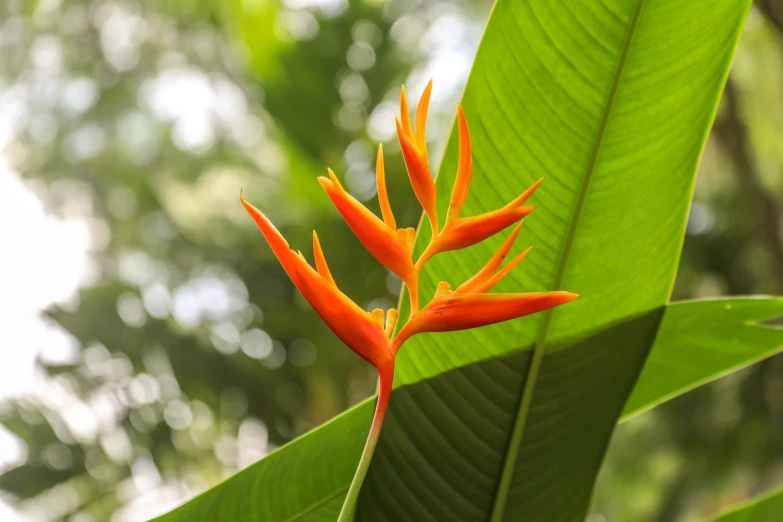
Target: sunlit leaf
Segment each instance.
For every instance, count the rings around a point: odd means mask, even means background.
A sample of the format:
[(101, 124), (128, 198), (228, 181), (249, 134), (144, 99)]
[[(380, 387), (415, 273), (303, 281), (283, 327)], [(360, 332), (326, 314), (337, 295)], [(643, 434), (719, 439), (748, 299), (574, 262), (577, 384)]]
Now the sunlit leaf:
[[(664, 319), (679, 256), (696, 169), (750, 1), (631, 0), (563, 2), (500, 0), (492, 14), (462, 100), (472, 132), (475, 160), (474, 185), (462, 215), (474, 215), (502, 206), (543, 175), (547, 179), (534, 197), (537, 210), (525, 223), (526, 239), (536, 246), (524, 264), (499, 286), (499, 291), (563, 289), (581, 294), (581, 299), (553, 312), (474, 331), (416, 337), (401, 353), (389, 417), (358, 505), (357, 520), (489, 520), (568, 521), (583, 519), (608, 440)], [(220, 517), (235, 520), (333, 520), (369, 424), (371, 403), (365, 403), (159, 520), (173, 521)], [(425, 296), (442, 278), (457, 285), (478, 270), (504, 238), (498, 237), (463, 252), (438, 256), (425, 270), (422, 280)], [(684, 377), (669, 387), (649, 384), (634, 408), (639, 410), (691, 385), (687, 378), (702, 381), (774, 350), (766, 345), (759, 354), (716, 361), (711, 372)], [(445, 215), (456, 170), (456, 136), (453, 132), (438, 179), (440, 215)], [(429, 232), (423, 226), (417, 244), (421, 250)], [(734, 336), (749, 329), (738, 322)], [(659, 381), (654, 370), (647, 382)]]

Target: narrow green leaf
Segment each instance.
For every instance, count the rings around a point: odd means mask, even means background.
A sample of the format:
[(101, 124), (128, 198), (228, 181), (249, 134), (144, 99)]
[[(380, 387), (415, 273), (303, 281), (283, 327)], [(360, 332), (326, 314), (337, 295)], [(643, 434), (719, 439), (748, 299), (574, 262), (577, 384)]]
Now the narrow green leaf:
[(734, 508), (712, 519), (712, 522), (778, 522), (783, 520), (783, 488), (773, 491)]
[(653, 349), (650, 353), (639, 379), (623, 411), (622, 421), (692, 389), (780, 352), (783, 348), (783, 329), (755, 325), (783, 315), (783, 298), (750, 297), (725, 299), (692, 301), (676, 303), (668, 307)]

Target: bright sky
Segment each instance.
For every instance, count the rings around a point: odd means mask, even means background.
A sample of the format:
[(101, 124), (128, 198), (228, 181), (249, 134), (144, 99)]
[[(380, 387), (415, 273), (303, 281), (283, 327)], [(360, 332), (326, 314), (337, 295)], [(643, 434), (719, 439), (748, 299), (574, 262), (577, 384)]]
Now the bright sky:
[[(33, 392), (40, 379), (36, 376), (35, 361), (38, 356), (53, 360), (64, 360), (74, 355), (75, 349), (74, 341), (55, 326), (43, 320), (39, 313), (53, 302), (66, 301), (72, 297), (88, 265), (89, 232), (86, 223), (73, 220), (64, 221), (47, 214), (39, 198), (26, 186), (17, 173), (10, 170), (5, 159), (0, 155), (0, 296), (0, 400), (12, 396)], [(0, 472), (25, 460), (26, 448), (18, 439), (0, 425)], [(0, 502), (0, 520), (7, 522), (22, 521), (6, 504)]]
[(7, 162), (0, 156), (0, 241), (3, 248), (0, 257), (0, 391), (0, 398), (33, 391), (35, 384), (35, 360), (40, 355), (48, 359), (63, 360), (74, 354), (74, 343), (58, 328), (39, 317), (39, 313), (53, 302), (62, 302), (72, 298), (88, 265), (89, 232), (86, 223), (74, 220), (64, 221), (47, 214), (41, 201), (25, 184), (18, 175), (7, 167)]

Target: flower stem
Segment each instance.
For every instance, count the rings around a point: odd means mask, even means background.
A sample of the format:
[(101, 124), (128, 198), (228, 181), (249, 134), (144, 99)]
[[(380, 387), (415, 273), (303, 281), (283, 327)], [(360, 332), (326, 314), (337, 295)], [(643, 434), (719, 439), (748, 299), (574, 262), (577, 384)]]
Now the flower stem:
[(372, 424), (357, 468), (340, 512), (337, 522), (352, 522), (360, 490), (368, 470), (382, 427), (391, 392), (394, 369), (393, 361), (384, 366), (378, 368), (379, 378), (379, 392)]
[(414, 282), (410, 284), (405, 283), (408, 288), (410, 297), (411, 309), (410, 316), (412, 317), (418, 313), (419, 309), (419, 297), (418, 278), (418, 274)]

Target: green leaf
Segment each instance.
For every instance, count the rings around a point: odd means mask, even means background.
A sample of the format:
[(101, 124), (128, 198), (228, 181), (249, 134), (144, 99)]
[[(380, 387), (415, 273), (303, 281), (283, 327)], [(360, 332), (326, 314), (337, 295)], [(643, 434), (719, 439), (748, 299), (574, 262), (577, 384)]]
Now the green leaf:
[[(159, 519), (163, 522), (227, 519), (241, 521), (293, 520), (304, 521), (334, 521), (349, 484), (369, 427), (374, 400), (370, 399), (282, 448), (218, 486)], [(666, 370), (651, 362), (650, 368), (646, 364), (632, 399), (636, 406), (626, 406), (626, 417), (654, 406), (688, 389), (755, 361), (783, 350), (783, 330), (757, 326), (758, 321), (783, 314), (783, 298), (739, 298), (675, 303), (667, 307), (648, 362), (676, 356), (677, 351), (683, 352), (683, 360), (710, 360), (716, 349), (722, 356), (711, 360), (711, 373), (694, 369), (687, 374), (693, 379), (690, 384), (680, 377), (672, 380), (653, 378)], [(392, 403), (414, 418), (418, 415), (415, 409), (408, 409), (411, 398), (431, 394), (450, 379), (435, 378), (403, 386), (394, 392)], [(530, 351), (513, 354), (505, 361), (493, 358), (457, 370), (467, 380), (482, 382), (489, 372), (495, 373), (513, 363), (523, 365)], [(475, 417), (479, 423), (501, 408), (489, 400), (485, 414)], [(640, 385), (650, 378), (655, 384), (642, 393)], [(518, 381), (521, 377), (508, 372), (505, 380)], [(397, 430), (389, 423), (382, 438)], [(621, 333), (633, 326), (624, 325), (614, 331)], [(619, 354), (632, 355), (620, 345)], [(677, 339), (684, 330), (688, 332), (686, 339)], [(612, 379), (612, 374), (603, 375), (603, 382)], [(599, 338), (587, 342), (599, 346)], [(595, 375), (589, 374), (580, 378), (593, 379)], [(466, 405), (475, 397), (468, 395)]]
[(746, 328), (783, 315), (783, 298), (742, 298), (692, 301), (672, 304), (668, 307), (656, 341), (633, 391), (624, 408), (621, 422), (685, 392), (737, 370), (776, 354), (783, 350), (783, 329), (758, 327)]
[[(463, 105), (471, 128), (474, 154), (473, 186), (462, 215), (475, 215), (500, 207), (543, 175), (547, 178), (535, 196), (536, 211), (526, 222), (527, 240), (537, 246), (524, 264), (503, 281), (497, 291), (567, 289), (583, 297), (553, 312), (472, 331), (414, 337), (398, 357), (397, 386), (379, 445), (359, 502), (356, 520), (516, 520), (557, 522), (583, 519), (607, 443), (658, 331), (676, 271), (696, 169), (750, 2), (731, 0), (638, 0), (524, 1), (500, 0), (494, 8), (464, 94)], [(331, 520), (357, 460), (373, 404), (365, 403), (160, 520), (228, 519), (237, 520)], [(466, 251), (437, 256), (422, 275), (423, 296), (442, 278), (457, 285), (473, 274), (490, 256), (504, 237), (496, 237)], [(456, 137), (453, 131), (437, 180), (440, 216), (445, 215), (456, 169)], [(425, 226), (416, 242), (419, 252), (428, 240)]]
[(760, 497), (732, 509), (712, 519), (712, 522), (778, 522), (783, 519), (783, 488), (770, 492)]

